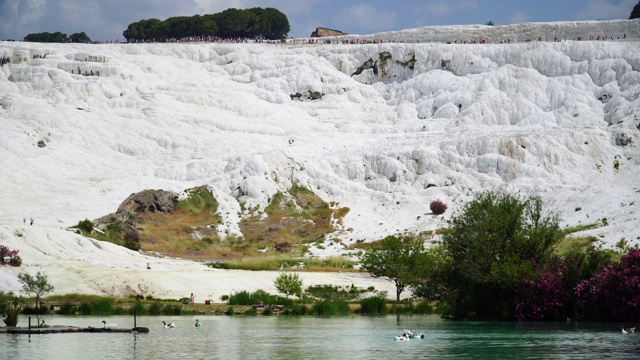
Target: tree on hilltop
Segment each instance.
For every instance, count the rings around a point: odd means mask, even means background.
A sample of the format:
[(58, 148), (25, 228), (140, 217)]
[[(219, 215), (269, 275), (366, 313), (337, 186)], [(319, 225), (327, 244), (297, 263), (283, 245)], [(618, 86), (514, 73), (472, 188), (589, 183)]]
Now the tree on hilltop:
[(629, 19), (633, 19), (640, 18), (640, 1), (638, 1), (638, 2), (634, 7), (630, 15)]
[(188, 37), (215, 36), (223, 38), (248, 38), (276, 40), (285, 38), (290, 30), (289, 21), (285, 14), (274, 8), (262, 8), (240, 9), (230, 8), (219, 13), (200, 15), (171, 17), (165, 20), (153, 19), (142, 20), (129, 24), (123, 35), (128, 41), (141, 41), (150, 40), (163, 41), (169, 39), (179, 39)]
[(41, 33), (32, 33), (27, 35), (23, 40), (25, 42), (33, 42), (54, 43), (62, 43), (66, 42), (68, 38), (67, 34), (59, 32), (52, 33), (46, 32)]
[(87, 43), (91, 42), (91, 40), (89, 36), (84, 32), (79, 32), (81, 33), (75, 33), (69, 36), (69, 40), (70, 38), (72, 42), (79, 43)]

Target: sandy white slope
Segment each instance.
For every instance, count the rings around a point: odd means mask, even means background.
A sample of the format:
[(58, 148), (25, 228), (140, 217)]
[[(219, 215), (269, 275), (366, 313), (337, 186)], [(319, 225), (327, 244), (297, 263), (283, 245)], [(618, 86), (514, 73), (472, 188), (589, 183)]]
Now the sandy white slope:
[[(297, 183), (307, 186), (326, 199), (351, 209), (340, 232), (332, 235), (348, 243), (361, 239), (370, 240), (398, 232), (441, 228), (447, 217), (434, 217), (427, 208), (430, 201), (442, 198), (454, 211), (480, 189), (541, 195), (563, 218), (563, 225), (594, 223), (606, 217), (608, 225), (589, 231), (609, 247), (623, 238), (633, 245), (640, 241), (637, 208), (640, 203), (640, 113), (640, 48), (637, 42), (569, 42), (463, 45), (403, 43), (364, 45), (154, 44), (105, 45), (0, 43), (0, 57), (12, 60), (0, 68), (0, 242), (19, 249), (25, 261), (24, 269), (1, 271), (0, 289), (17, 290), (16, 272), (42, 269), (55, 276), (59, 290), (122, 294), (130, 287), (146, 286), (155, 294), (178, 297), (195, 291), (201, 300), (210, 287), (218, 294), (214, 277), (226, 275), (189, 262), (147, 258), (82, 239), (62, 228), (112, 212), (129, 194), (152, 187), (176, 191), (207, 183), (221, 203), (224, 231), (239, 232), (240, 204), (264, 206), (274, 193)], [(259, 283), (266, 291), (275, 274), (233, 273), (218, 285), (223, 293), (245, 275), (248, 289)], [(352, 76), (364, 62), (391, 55), (385, 67)], [(339, 243), (312, 252), (323, 257), (344, 250)], [(292, 99), (292, 94), (324, 93), (322, 100)], [(95, 248), (98, 253), (84, 262), (80, 253)], [(22, 225), (23, 217), (36, 219), (33, 227)], [(415, 68), (400, 65), (415, 56)], [(155, 262), (147, 272), (145, 262)]]
[[(278, 293), (273, 283), (279, 272), (256, 272), (213, 269), (199, 262), (143, 255), (112, 244), (70, 234), (66, 230), (29, 226), (0, 226), (0, 242), (13, 249), (18, 248), (24, 261), (22, 268), (3, 267), (0, 273), (0, 290), (19, 292), (22, 286), (16, 277), (25, 270), (32, 274), (40, 271), (48, 276), (49, 282), (55, 287), (54, 294), (81, 293), (125, 297), (134, 294), (152, 295), (157, 298), (180, 299), (194, 293), (197, 302), (201, 303), (208, 299), (218, 303), (221, 296), (241, 291), (252, 291), (262, 289), (273, 294)], [(304, 286), (328, 284), (366, 288), (372, 286), (379, 291), (387, 291), (390, 297), (395, 297), (395, 289), (389, 281), (374, 278), (367, 274), (357, 273), (311, 273), (299, 272)]]

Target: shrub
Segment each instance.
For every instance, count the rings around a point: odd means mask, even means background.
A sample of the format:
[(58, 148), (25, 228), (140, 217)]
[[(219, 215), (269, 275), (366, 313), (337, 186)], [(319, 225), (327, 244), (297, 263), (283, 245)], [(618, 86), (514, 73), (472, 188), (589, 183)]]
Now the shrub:
[(294, 273), (281, 273), (274, 281), (274, 285), (279, 292), (284, 293), (287, 297), (293, 295), (300, 296), (302, 289), (303, 284), (301, 279), (299, 275)]
[(567, 270), (566, 265), (560, 265), (542, 274), (535, 280), (524, 279), (520, 290), (521, 300), (517, 302), (515, 315), (518, 321), (528, 320), (549, 321), (556, 321), (563, 320), (568, 315), (567, 306), (568, 295), (564, 283), (563, 275)]
[(5, 316), (3, 317), (3, 321), (6, 326), (16, 327), (18, 323), (18, 317), (21, 312), (23, 308), (23, 305), (17, 298), (12, 300), (5, 303), (4, 308)]
[(57, 311), (57, 314), (62, 315), (76, 315), (77, 309), (76, 307), (70, 304), (66, 303), (59, 308), (61, 309)]
[(447, 209), (447, 205), (443, 202), (440, 200), (435, 200), (430, 203), (430, 210), (434, 213), (432, 214), (438, 215), (443, 214)]
[(140, 245), (139, 241), (129, 240), (125, 240), (124, 244), (124, 248), (125, 247), (133, 251), (139, 251), (140, 249)]
[(181, 315), (182, 311), (182, 309), (180, 306), (176, 305), (165, 305), (165, 306), (162, 310), (162, 314), (165, 315)]
[(90, 220), (86, 219), (81, 221), (80, 221), (77, 226), (77, 228), (84, 232), (89, 233), (91, 233), (94, 228), (94, 224)]
[(592, 278), (581, 282), (576, 286), (576, 294), (578, 301), (579, 311), (583, 318), (595, 321), (614, 321), (634, 323), (640, 322), (640, 249), (634, 248), (618, 261), (606, 267)]
[(0, 245), (0, 266), (1, 266), (6, 264), (13, 267), (18, 267), (22, 264), (22, 260), (18, 254), (20, 250), (13, 250), (3, 245)]
[(138, 232), (134, 229), (129, 228), (125, 231), (124, 238), (124, 246), (129, 249), (135, 251), (141, 250), (140, 249), (140, 236)]
[(349, 305), (346, 301), (342, 300), (337, 300), (335, 301), (324, 301), (316, 302), (313, 308), (313, 312), (319, 315), (327, 316), (330, 315), (345, 315), (351, 312)]
[(251, 294), (247, 291), (243, 291), (235, 293), (230, 296), (228, 300), (230, 305), (251, 305), (256, 303), (258, 302), (253, 302), (253, 300)]
[(290, 307), (285, 308), (285, 309), (282, 314), (285, 315), (307, 315), (309, 312), (309, 308), (304, 305), (293, 305)]
[[(243, 315), (252, 316), (256, 316), (257, 314), (257, 309), (253, 308), (252, 308), (245, 310), (243, 313)], [(265, 308), (264, 312), (265, 311), (270, 310), (269, 308)]]
[(276, 251), (283, 252), (290, 252), (292, 248), (292, 246), (289, 242), (283, 241), (285, 242), (280, 242), (276, 243), (275, 248)]
[(130, 228), (125, 231), (124, 238), (125, 241), (132, 241), (139, 242), (140, 238), (139, 233), (135, 230)]
[(91, 305), (88, 303), (83, 302), (83, 303), (80, 304), (78, 308), (78, 312), (82, 315), (91, 315)]
[(307, 288), (305, 292), (308, 296), (318, 299), (325, 300), (351, 300), (357, 297), (362, 291), (355, 287), (354, 285), (341, 287), (340, 286), (326, 285), (312, 285)]
[(21, 256), (15, 255), (13, 257), (9, 258), (8, 262), (7, 262), (9, 266), (16, 267), (17, 267), (21, 266), (22, 262), (22, 261), (20, 257)]
[(148, 311), (149, 315), (161, 315), (162, 313), (162, 308), (160, 304), (156, 302), (154, 302), (150, 305), (149, 306)]
[(386, 303), (386, 299), (377, 296), (375, 297), (371, 297), (360, 300), (360, 307), (359, 311), (361, 314), (376, 315), (382, 315), (387, 313)]
[(413, 310), (414, 315), (415, 314), (423, 314), (421, 315), (427, 314), (431, 314), (435, 311), (434, 310), (433, 306), (427, 302), (422, 301), (417, 304)]
[(540, 197), (521, 199), (512, 195), (499, 195), (489, 192), (479, 194), (462, 208), (460, 213), (455, 214), (449, 224), (452, 232), (444, 235), (441, 249), (433, 248), (424, 262), (432, 267), (426, 275), (427, 292), (423, 297), (430, 300), (439, 300), (445, 304), (447, 308), (445, 316), (455, 319), (476, 319), (509, 320), (515, 319), (515, 304), (520, 298), (518, 289), (524, 279), (533, 279), (540, 264), (546, 264), (553, 256), (554, 246), (565, 236), (559, 226), (559, 215), (546, 209)]
[(141, 302), (134, 302), (129, 309), (129, 314), (143, 315), (147, 315), (148, 313), (147, 308), (146, 310)]

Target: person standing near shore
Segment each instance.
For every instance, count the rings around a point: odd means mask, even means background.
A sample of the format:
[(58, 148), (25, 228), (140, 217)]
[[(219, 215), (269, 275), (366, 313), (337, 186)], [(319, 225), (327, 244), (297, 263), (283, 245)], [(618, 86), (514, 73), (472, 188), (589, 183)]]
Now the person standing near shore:
[(190, 300), (190, 304), (194, 304), (195, 302), (195, 298), (193, 293), (191, 293)]

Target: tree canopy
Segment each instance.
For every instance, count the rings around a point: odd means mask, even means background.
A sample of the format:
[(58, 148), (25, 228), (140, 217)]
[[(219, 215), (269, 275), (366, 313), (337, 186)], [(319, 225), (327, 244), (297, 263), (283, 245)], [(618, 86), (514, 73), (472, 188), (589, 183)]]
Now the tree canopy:
[(285, 38), (290, 30), (288, 18), (281, 12), (274, 8), (255, 8), (240, 10), (241, 9), (230, 8), (219, 13), (202, 15), (171, 17), (163, 21), (153, 18), (139, 21), (129, 24), (123, 35), (128, 41), (137, 41), (152, 40), (161, 41), (172, 38), (179, 39), (187, 37), (214, 36), (225, 38), (250, 38), (279, 39)]
[(282, 273), (274, 280), (274, 284), (276, 288), (279, 292), (283, 293), (287, 296), (294, 295), (299, 296), (302, 291), (302, 287), (303, 283), (298, 274), (294, 274)]
[(84, 32), (79, 32), (81, 33), (75, 33), (69, 36), (69, 38), (72, 42), (81, 43), (91, 42), (91, 40), (89, 36)]
[(31, 274), (26, 273), (22, 273), (18, 275), (19, 281), (23, 284), (22, 291), (28, 294), (34, 294), (36, 297), (36, 305), (39, 306), (40, 304), (40, 297), (44, 295), (53, 291), (54, 287), (49, 283), (46, 275), (39, 272), (34, 276), (29, 275)]
[(361, 264), (363, 269), (376, 277), (385, 277), (395, 282), (396, 289), (396, 301), (399, 302), (401, 293), (410, 285), (416, 281), (418, 272), (418, 267), (424, 253), (424, 244), (422, 240), (409, 236), (392, 236), (385, 237), (378, 246), (373, 247), (365, 252), (361, 258)]
[(542, 200), (538, 197), (532, 197), (524, 200), (512, 195), (498, 195), (487, 192), (478, 195), (450, 220), (450, 231), (444, 235), (441, 249), (430, 249), (431, 258), (427, 273), (422, 273), (423, 283), (417, 286), (416, 293), (425, 298), (440, 300), (444, 305), (446, 315), (455, 319), (474, 318), (512, 320), (514, 316), (514, 303), (517, 296), (517, 291), (524, 279), (534, 277), (536, 267), (549, 261), (553, 254), (553, 246), (563, 238), (563, 233), (559, 226), (559, 216), (554, 213), (546, 214)]
[(630, 15), (629, 19), (633, 19), (640, 18), (640, 1), (638, 1), (638, 3), (634, 6)]
[(52, 33), (48, 32), (43, 32), (41, 33), (32, 33), (27, 35), (22, 41), (29, 42), (59, 43), (69, 42), (67, 41), (82, 43), (87, 42), (91, 42), (90, 37), (84, 32), (75, 33), (68, 37), (67, 34), (59, 32)]
[(28, 42), (39, 42), (52, 43), (56, 42), (58, 43), (62, 43), (66, 42), (68, 38), (67, 34), (59, 32), (52, 33), (46, 32), (41, 33), (33, 33), (29, 34), (25, 37), (23, 41)]

